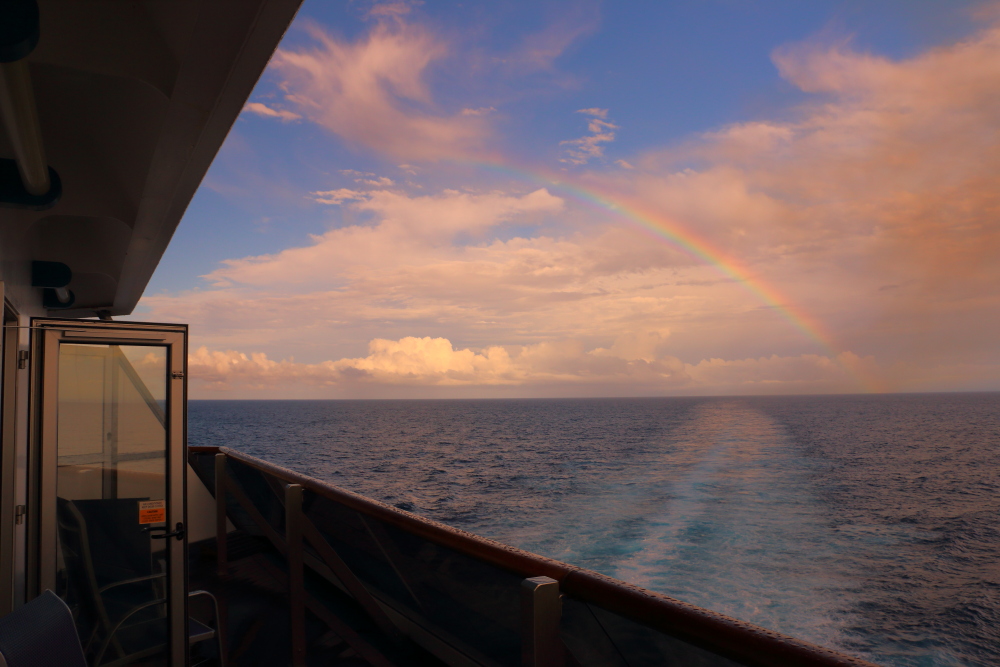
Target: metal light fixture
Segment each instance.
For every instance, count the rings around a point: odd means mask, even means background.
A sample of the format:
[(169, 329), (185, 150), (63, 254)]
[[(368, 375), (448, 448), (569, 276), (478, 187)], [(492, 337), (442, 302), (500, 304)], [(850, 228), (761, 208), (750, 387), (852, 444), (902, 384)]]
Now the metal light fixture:
[(32, 286), (43, 288), (43, 305), (49, 309), (66, 309), (72, 307), (75, 302), (75, 294), (67, 287), (72, 280), (72, 271), (69, 266), (61, 262), (41, 261), (36, 260), (31, 263), (32, 279)]

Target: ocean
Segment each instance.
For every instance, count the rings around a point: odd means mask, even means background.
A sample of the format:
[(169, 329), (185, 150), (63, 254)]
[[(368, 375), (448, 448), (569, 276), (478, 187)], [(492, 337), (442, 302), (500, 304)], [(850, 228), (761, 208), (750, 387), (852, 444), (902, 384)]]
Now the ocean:
[(998, 665), (1000, 659), (1000, 393), (968, 394), (528, 400), (329, 401), (190, 401), (189, 443), (229, 446), (407, 510), (556, 559), (583, 566), (710, 609), (889, 666)]

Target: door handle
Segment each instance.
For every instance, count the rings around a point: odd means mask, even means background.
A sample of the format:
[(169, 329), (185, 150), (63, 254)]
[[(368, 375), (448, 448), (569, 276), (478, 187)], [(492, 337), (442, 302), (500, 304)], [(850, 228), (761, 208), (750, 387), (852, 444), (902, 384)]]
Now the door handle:
[(165, 539), (171, 537), (175, 537), (179, 540), (183, 539), (185, 532), (184, 523), (178, 522), (173, 532), (166, 532), (158, 534), (152, 534), (152, 530), (161, 530), (166, 531), (166, 528), (151, 528), (150, 531), (150, 539)]

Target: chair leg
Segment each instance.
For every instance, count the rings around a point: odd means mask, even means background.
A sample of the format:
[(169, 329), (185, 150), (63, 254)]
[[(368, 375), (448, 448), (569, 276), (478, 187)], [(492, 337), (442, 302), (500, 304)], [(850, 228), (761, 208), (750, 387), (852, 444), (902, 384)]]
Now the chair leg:
[(227, 661), (223, 631), (218, 600), (215, 595), (208, 591), (204, 590), (189, 591), (189, 598), (201, 595), (206, 596), (211, 600), (213, 606), (215, 629), (215, 636), (217, 644), (219, 659), (219, 667), (226, 667)]

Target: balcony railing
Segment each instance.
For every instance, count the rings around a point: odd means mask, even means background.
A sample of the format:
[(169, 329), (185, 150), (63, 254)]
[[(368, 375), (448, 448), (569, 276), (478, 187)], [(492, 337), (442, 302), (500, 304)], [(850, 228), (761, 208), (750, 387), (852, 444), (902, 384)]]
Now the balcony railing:
[[(309, 623), (321, 623), (344, 641), (356, 655), (374, 665), (411, 664), (412, 651), (453, 666), (638, 667), (666, 665), (792, 667), (859, 667), (870, 663), (748, 624), (575, 566), (552, 560), (428, 520), (227, 448), (191, 447), (190, 464), (216, 498), (217, 543), (215, 568), (224, 578), (232, 567), (225, 537), (229, 525), (269, 546), (269, 557), (258, 562), (283, 589), (289, 617), (289, 664), (306, 665)], [(353, 612), (338, 614), (338, 598), (351, 600)]]

